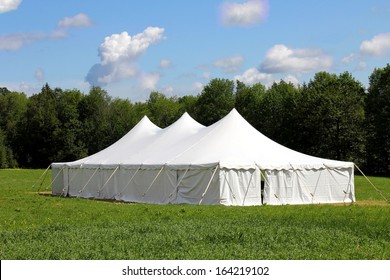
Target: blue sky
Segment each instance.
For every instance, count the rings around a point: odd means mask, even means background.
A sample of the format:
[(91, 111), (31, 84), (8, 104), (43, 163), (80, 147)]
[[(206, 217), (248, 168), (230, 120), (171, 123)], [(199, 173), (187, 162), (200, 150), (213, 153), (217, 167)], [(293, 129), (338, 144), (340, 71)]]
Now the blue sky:
[(11, 90), (22, 91), (29, 95), (37, 93), (46, 82), (52, 87), (67, 89), (77, 88), (87, 93), (91, 85), (103, 86), (111, 96), (129, 99), (133, 101), (145, 101), (153, 89), (169, 96), (179, 96), (200, 93), (204, 85), (214, 78), (238, 79), (248, 84), (260, 82), (267, 86), (281, 79), (298, 84), (310, 81), (316, 72), (324, 70), (336, 74), (348, 71), (366, 87), (368, 78), (374, 69), (383, 67), (390, 62), (390, 2), (386, 0), (330, 0), (326, 1), (304, 0), (287, 1), (277, 0), (186, 1), (182, 0), (128, 0), (81, 0), (0, 0), (0, 87), (7, 87)]

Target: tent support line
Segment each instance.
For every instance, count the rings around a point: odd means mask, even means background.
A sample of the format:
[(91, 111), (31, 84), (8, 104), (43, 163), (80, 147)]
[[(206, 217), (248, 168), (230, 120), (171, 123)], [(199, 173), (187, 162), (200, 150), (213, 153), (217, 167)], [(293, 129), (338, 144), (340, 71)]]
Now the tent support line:
[(101, 189), (98, 190), (98, 196), (100, 196), (100, 193), (105, 187), (110, 180), (119, 168), (120, 166), (119, 164), (112, 173), (108, 179), (104, 184)]
[(148, 188), (143, 194), (142, 196), (143, 198), (150, 189), (153, 185), (157, 179), (159, 175), (160, 175), (163, 170), (165, 166), (165, 164), (164, 164), (159, 171), (155, 177), (151, 184)]
[(185, 172), (176, 185), (175, 188), (174, 192), (173, 192), (169, 195), (169, 199), (171, 203), (171, 198), (175, 192), (177, 192), (178, 187), (181, 182), (184, 178), (189, 170), (191, 166), (190, 164), (185, 171)]
[(101, 167), (97, 167), (93, 174), (92, 175), (88, 180), (87, 182), (79, 192), (79, 195), (76, 197), (80, 197), (81, 193), (83, 192), (85, 188), (88, 184), (99, 169)]
[(233, 199), (237, 201), (236, 198), (236, 197), (230, 184), (226, 177), (226, 172), (223, 173), (225, 173), (224, 178), (227, 183), (229, 187), (229, 189), (233, 197)]
[(77, 167), (77, 170), (70, 179), (68, 183), (68, 185), (71, 185), (71, 183), (76, 176), (76, 174), (77, 176), (82, 167), (82, 165), (81, 163), (78, 169)]
[[(142, 164), (141, 164), (132, 176), (128, 182), (122, 190), (123, 191), (121, 191), (116, 195), (121, 196), (125, 190), (130, 184), (135, 176), (141, 168), (142, 166)], [(114, 196), (115, 198), (115, 195)]]
[[(32, 188), (35, 188), (36, 184), (41, 180), (40, 187), (42, 186), (43, 182), (46, 177), (46, 175), (51, 166), (51, 163), (41, 175), (38, 179), (32, 186)], [(38, 191), (38, 193), (40, 189), (39, 187)], [(42, 178), (43, 176), (43, 180)]]
[(382, 197), (386, 202), (390, 202), (388, 200), (378, 188), (374, 185), (362, 171), (355, 163), (354, 165), (358, 170), (365, 178), (371, 185)]
[(219, 167), (220, 164), (218, 163), (215, 168), (213, 173), (207, 185), (205, 190), (202, 195), (202, 196), (198, 204), (199, 205), (201, 205), (202, 202), (204, 197), (208, 190), (213, 178), (214, 178), (216, 172)]
[[(345, 201), (349, 192), (347, 191), (350, 189), (350, 185), (351, 179), (352, 176), (350, 176), (348, 183), (348, 185), (347, 190), (344, 190), (343, 188), (344, 196), (343, 202), (345, 203)], [(337, 181), (337, 180), (334, 176), (332, 172), (330, 172), (330, 168), (328, 168), (323, 162), (323, 164), (325, 168), (331, 176), (336, 184), (340, 187), (340, 185)]]
[[(52, 180), (52, 182), (54, 182), (65, 168), (65, 166), (63, 166), (58, 173)], [(61, 191), (64, 192), (64, 189)], [(61, 193), (60, 197), (62, 195)]]
[(244, 197), (243, 201), (242, 206), (244, 206), (245, 202), (249, 189), (249, 187), (251, 183), (253, 176), (256, 171), (256, 168), (253, 173), (251, 175), (246, 191)]

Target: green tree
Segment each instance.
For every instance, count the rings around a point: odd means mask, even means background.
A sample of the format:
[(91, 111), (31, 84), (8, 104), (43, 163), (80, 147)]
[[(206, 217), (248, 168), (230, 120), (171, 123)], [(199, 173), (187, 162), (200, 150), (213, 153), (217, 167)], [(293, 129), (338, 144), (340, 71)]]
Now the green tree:
[(66, 90), (62, 92), (57, 96), (56, 105), (56, 109), (59, 122), (59, 130), (56, 143), (58, 143), (55, 158), (59, 161), (72, 161), (83, 157), (87, 155), (87, 151), (83, 140), (82, 125), (79, 114), (78, 107), (84, 95), (78, 90), (74, 89), (75, 90)]
[(109, 119), (110, 111), (109, 109), (111, 98), (106, 91), (99, 87), (92, 87), (89, 92), (89, 94), (84, 96), (78, 105), (79, 119), (82, 123), (83, 138), (88, 154), (93, 154), (103, 149), (112, 144), (109, 126)]
[(19, 154), (21, 154), (21, 149), (20, 140), (25, 136), (21, 134), (21, 125), (24, 120), (28, 100), (25, 94), (16, 92), (12, 92), (5, 88), (0, 88), (0, 127), (3, 131), (4, 137), (4, 144), (7, 148), (7, 167), (15, 167), (18, 165), (17, 160)]
[(296, 121), (296, 113), (300, 92), (292, 83), (288, 83), (282, 80), (278, 82), (274, 82), (270, 88), (266, 92), (259, 105), (258, 113), (260, 121), (258, 125), (259, 129), (268, 137), (281, 144), (292, 148), (296, 148), (296, 136), (297, 132)]
[(313, 155), (337, 159), (354, 161), (358, 163), (364, 153), (364, 134), (363, 130), (364, 118), (364, 104), (365, 92), (361, 83), (357, 81), (347, 72), (340, 74), (339, 76), (325, 72), (320, 72), (315, 75), (314, 80), (303, 86), (299, 109), (297, 113), (301, 120), (299, 123), (301, 134), (300, 143), (303, 151)]
[(123, 136), (137, 123), (135, 114), (132, 103), (127, 99), (114, 98), (111, 102), (109, 108), (109, 119), (108, 126), (110, 138), (110, 142), (113, 143), (119, 139)]
[(8, 166), (7, 152), (7, 148), (5, 142), (5, 135), (0, 126), (0, 169), (3, 168), (7, 168)]
[(162, 128), (167, 127), (175, 121), (180, 117), (180, 105), (175, 97), (167, 98), (164, 94), (157, 92), (152, 92), (149, 97), (147, 103), (149, 111), (151, 115), (151, 121), (158, 126)]
[(234, 86), (234, 82), (230, 80), (226, 79), (212, 79), (209, 84), (205, 86), (198, 98), (196, 105), (196, 109), (194, 118), (201, 123), (205, 125), (210, 125), (214, 123), (222, 118), (230, 112), (234, 108), (235, 104)]
[(237, 80), (235, 103), (235, 107), (246, 120), (253, 125), (256, 129), (261, 130), (262, 126), (263, 118), (259, 111), (261, 102), (264, 97), (266, 90), (265, 86), (259, 83), (255, 84), (251, 86), (248, 86), (241, 82)]
[(193, 117), (196, 113), (196, 105), (198, 98), (197, 96), (189, 95), (187, 96), (183, 96), (178, 98), (178, 102), (180, 106), (180, 115), (186, 112)]
[(387, 64), (387, 66), (383, 68), (375, 69), (369, 78), (369, 85), (365, 108), (366, 116), (367, 142), (366, 151), (367, 149), (367, 170), (374, 173), (390, 175), (390, 64)]
[(24, 127), (24, 142), (23, 140), (24, 156), (22, 159), (22, 164), (31, 167), (44, 167), (57, 160), (56, 155), (59, 145), (58, 140), (58, 136), (60, 132), (60, 122), (57, 116), (56, 106), (57, 96), (62, 90), (58, 89), (52, 90), (47, 83), (42, 89), (41, 92), (30, 97), (28, 102)]

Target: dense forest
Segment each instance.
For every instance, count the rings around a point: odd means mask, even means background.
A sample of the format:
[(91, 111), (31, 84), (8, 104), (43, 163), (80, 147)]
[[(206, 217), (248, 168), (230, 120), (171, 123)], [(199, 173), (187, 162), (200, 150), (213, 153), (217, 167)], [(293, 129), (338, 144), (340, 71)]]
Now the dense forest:
[(288, 147), (311, 155), (354, 162), (367, 172), (373, 174), (390, 175), (390, 64), (383, 68), (375, 69), (369, 78), (369, 85), (367, 89), (348, 72), (338, 75), (320, 71), (307, 83), (298, 86), (282, 81), (276, 82), (268, 88), (261, 84), (247, 85), (241, 82), (224, 79), (212, 79), (197, 96), (168, 97), (158, 92), (151, 92), (147, 101), (133, 103), (127, 99), (113, 98), (101, 87), (92, 87), (87, 94), (75, 89), (52, 88), (47, 84), (42, 87), (41, 92), (28, 97), (23, 93), (10, 91), (6, 88), (0, 88), (0, 168), (11, 168), (15, 167), (38, 168), (46, 167), (53, 161), (72, 161), (96, 152), (115, 142), (132, 128), (145, 114), (157, 125), (163, 128), (174, 122), (186, 111), (196, 120), (205, 125), (210, 125), (223, 117), (234, 107), (258, 130), (270, 138)]

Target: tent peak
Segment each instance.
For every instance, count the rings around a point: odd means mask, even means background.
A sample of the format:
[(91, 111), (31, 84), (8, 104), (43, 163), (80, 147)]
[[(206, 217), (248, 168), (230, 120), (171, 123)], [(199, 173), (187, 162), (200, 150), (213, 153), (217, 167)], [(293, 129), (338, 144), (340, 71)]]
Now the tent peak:
[(203, 128), (204, 126), (195, 120), (186, 112), (178, 119), (178, 120), (166, 128), (181, 128), (179, 127), (187, 128), (187, 129), (191, 127), (197, 129)]

